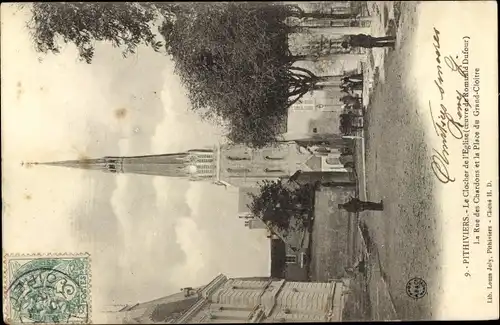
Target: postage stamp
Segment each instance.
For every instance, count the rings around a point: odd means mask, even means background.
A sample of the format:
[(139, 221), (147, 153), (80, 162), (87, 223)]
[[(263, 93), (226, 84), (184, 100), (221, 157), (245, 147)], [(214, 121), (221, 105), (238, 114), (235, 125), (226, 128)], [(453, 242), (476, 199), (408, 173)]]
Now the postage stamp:
[(91, 310), (90, 259), (89, 254), (81, 254), (55, 255), (49, 254), (47, 255), (5, 255), (4, 260), (4, 319), (9, 323), (55, 323), (86, 324), (90, 323)]

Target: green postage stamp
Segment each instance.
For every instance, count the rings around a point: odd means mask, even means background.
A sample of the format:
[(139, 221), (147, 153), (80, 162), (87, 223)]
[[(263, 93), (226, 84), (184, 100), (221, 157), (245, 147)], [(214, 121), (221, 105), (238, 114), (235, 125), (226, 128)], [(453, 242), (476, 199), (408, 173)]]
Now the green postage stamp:
[(57, 255), (4, 255), (3, 279), (4, 295), (4, 320), (9, 324), (30, 323), (70, 323), (77, 324), (82, 323), (86, 324), (90, 323), (91, 309), (91, 297), (90, 286), (91, 275), (90, 258), (88, 254), (77, 254)]

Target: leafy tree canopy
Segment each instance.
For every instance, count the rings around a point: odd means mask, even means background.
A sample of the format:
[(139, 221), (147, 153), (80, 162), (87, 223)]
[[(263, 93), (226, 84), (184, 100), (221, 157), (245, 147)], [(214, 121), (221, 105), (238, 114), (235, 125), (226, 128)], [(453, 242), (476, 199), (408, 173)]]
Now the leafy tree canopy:
[(164, 49), (174, 60), (177, 73), (187, 89), (194, 110), (209, 119), (223, 122), (228, 131), (227, 136), (230, 141), (260, 147), (278, 140), (283, 125), (286, 121), (287, 108), (308, 92), (318, 88), (317, 84), (323, 80), (307, 70), (291, 66), (298, 58), (291, 55), (288, 46), (288, 35), (291, 30), (285, 23), (287, 15), (302, 15), (295, 7), (270, 3), (167, 3), (163, 2), (125, 3), (88, 3), (84, 2), (70, 3), (45, 3), (32, 3), (33, 17), (29, 24), (36, 49), (41, 52), (59, 53), (58, 37), (65, 43), (73, 43), (77, 46), (80, 58), (89, 64), (93, 59), (95, 41), (107, 41), (120, 48), (124, 56), (134, 52), (139, 45), (146, 45), (159, 52), (164, 44), (158, 41), (152, 27), (155, 23), (160, 22), (159, 32), (165, 41)]
[(290, 228), (290, 222), (292, 217), (298, 218), (301, 222), (301, 226), (304, 227), (308, 224), (312, 208), (313, 186), (309, 184), (301, 185), (293, 185), (290, 183), (285, 183), (281, 180), (273, 181), (264, 180), (260, 186), (260, 192), (257, 194), (249, 194), (253, 200), (248, 206), (252, 214), (261, 218), (264, 222), (268, 222), (279, 229), (288, 231)]
[(34, 2), (31, 9), (32, 17), (28, 24), (36, 50), (43, 53), (59, 53), (60, 49), (58, 38), (65, 43), (73, 43), (78, 49), (80, 58), (89, 64), (92, 60), (94, 55), (96, 41), (106, 41), (111, 42), (113, 46), (122, 48), (124, 56), (134, 52), (138, 45), (143, 44), (151, 47), (156, 51), (161, 49), (162, 43), (157, 41), (150, 25), (158, 16), (158, 11), (152, 7), (129, 2), (123, 3), (70, 2), (64, 3)]
[(189, 10), (178, 16), (174, 25), (169, 21), (165, 22), (160, 31), (165, 38), (167, 51), (174, 59), (177, 71), (188, 90), (194, 110), (203, 111), (208, 107), (207, 117), (220, 117), (227, 122), (229, 140), (234, 142), (260, 146), (274, 141), (285, 118), (288, 99), (287, 63), (287, 27), (283, 22), (285, 14), (281, 7), (269, 4), (233, 3), (212, 3), (208, 4), (197, 4), (196, 9)]

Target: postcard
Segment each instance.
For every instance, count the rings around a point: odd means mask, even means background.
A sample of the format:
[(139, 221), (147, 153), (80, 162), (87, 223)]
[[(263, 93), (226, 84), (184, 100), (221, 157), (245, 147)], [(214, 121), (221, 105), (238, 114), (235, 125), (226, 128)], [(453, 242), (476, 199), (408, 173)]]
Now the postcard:
[(318, 1), (314, 2), (138, 2), (13, 3), (1, 5), (1, 79), (3, 321), (7, 323), (96, 324), (137, 323), (249, 323), (447, 320), (487, 320), (499, 318), (498, 191), (498, 95), (497, 4), (489, 1)]

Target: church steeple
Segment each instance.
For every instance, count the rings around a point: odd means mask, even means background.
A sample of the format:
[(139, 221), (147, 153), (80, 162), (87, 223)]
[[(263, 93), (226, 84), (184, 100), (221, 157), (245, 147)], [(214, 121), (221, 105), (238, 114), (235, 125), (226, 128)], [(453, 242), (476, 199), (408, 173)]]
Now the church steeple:
[(197, 149), (180, 153), (151, 155), (118, 157), (108, 156), (100, 158), (34, 163), (30, 163), (36, 165), (45, 165), (92, 170), (98, 170), (113, 173), (129, 173), (158, 176), (181, 177), (193, 180), (215, 180), (217, 176), (217, 157), (212, 149)]
[[(110, 156), (99, 158), (61, 161), (33, 164), (85, 169), (90, 170), (98, 170), (111, 173), (126, 173), (183, 178), (191, 180), (204, 180), (219, 185), (241, 187), (258, 187), (263, 180), (273, 180), (292, 177), (299, 169), (304, 173), (337, 173), (342, 166), (338, 160), (339, 152), (317, 153), (307, 150), (301, 150), (297, 143), (289, 141), (262, 148), (250, 148), (243, 144), (225, 144), (206, 149), (196, 149), (178, 153), (122, 157)], [(346, 169), (342, 168), (341, 172), (346, 173)]]

